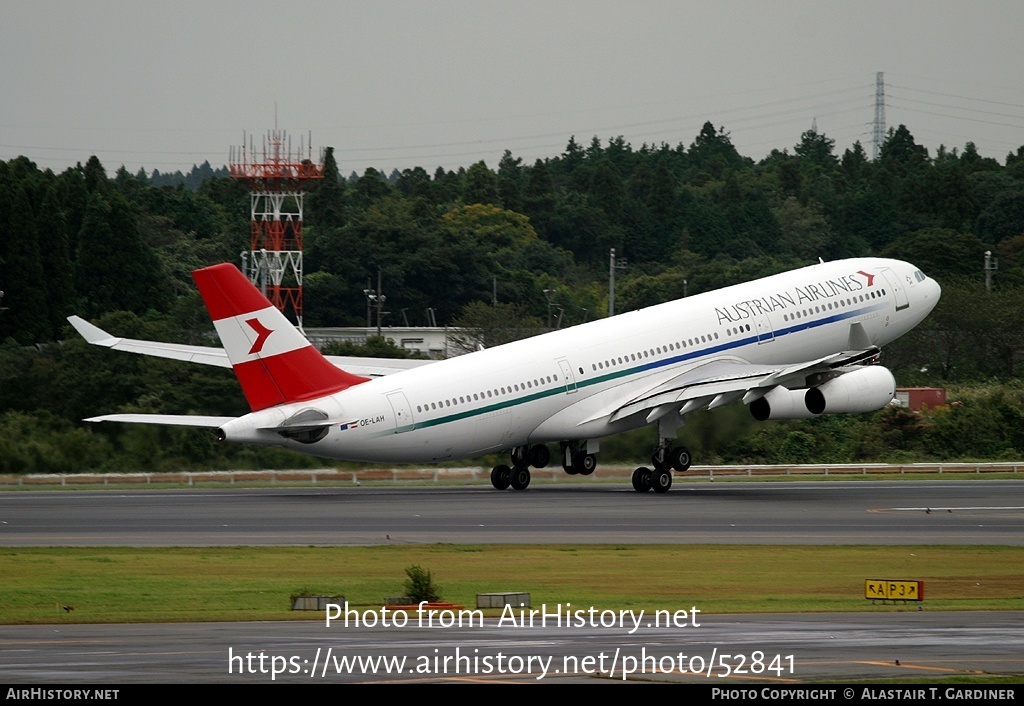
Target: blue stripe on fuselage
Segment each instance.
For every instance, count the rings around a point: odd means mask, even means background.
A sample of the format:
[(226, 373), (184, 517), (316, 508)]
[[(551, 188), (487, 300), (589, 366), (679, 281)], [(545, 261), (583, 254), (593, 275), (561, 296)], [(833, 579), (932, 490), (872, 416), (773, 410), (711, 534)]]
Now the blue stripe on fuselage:
[[(597, 376), (584, 381), (575, 381), (576, 388), (587, 387), (700, 358), (759, 343), (757, 334), (678, 354), (621, 370)], [(556, 385), (550, 389), (479, 407), (431, 419), (421, 421), (379, 434), (380, 436), (432, 427), (516, 406), (555, 395), (566, 395), (565, 385)], [(884, 298), (873, 305), (802, 322), (774, 330), (771, 338), (764, 337), (766, 341), (814, 328), (870, 314), (886, 307), (888, 303)]]

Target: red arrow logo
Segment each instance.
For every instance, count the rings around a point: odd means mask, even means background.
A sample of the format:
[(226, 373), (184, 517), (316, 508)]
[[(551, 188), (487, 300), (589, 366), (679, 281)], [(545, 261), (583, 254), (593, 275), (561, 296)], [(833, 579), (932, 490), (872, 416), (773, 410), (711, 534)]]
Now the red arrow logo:
[(873, 286), (873, 282), (875, 275), (867, 273), (863, 271), (858, 271), (857, 273), (862, 275), (866, 277), (868, 281), (867, 286), (869, 287)]
[(264, 345), (267, 339), (273, 331), (265, 327), (256, 317), (244, 321), (257, 333), (257, 338), (253, 343), (248, 353), (250, 355), (261, 352)]

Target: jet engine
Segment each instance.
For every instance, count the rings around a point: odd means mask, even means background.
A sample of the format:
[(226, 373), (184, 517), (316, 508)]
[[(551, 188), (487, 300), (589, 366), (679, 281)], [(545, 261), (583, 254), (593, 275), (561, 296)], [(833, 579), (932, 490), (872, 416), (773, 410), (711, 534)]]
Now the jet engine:
[(751, 413), (758, 421), (786, 419), (808, 419), (822, 414), (871, 412), (880, 409), (890, 402), (895, 395), (895, 381), (891, 372), (885, 367), (874, 365), (859, 368), (831, 379), (820, 385), (806, 390), (790, 390), (779, 386), (750, 404)]

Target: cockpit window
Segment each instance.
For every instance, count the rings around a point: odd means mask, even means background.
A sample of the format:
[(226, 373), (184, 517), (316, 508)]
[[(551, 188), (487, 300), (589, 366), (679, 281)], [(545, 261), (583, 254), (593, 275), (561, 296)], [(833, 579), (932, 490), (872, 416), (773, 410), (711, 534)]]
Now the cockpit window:
[(917, 281), (920, 282), (924, 281), (927, 278), (922, 271), (918, 270), (914, 271), (914, 276)]

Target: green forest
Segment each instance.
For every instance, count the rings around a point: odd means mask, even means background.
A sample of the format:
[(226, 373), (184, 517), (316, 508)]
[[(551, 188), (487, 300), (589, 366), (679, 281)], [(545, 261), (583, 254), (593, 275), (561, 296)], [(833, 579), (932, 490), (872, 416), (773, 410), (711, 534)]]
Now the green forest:
[[(569, 140), (561, 154), (527, 164), (507, 150), (495, 164), (480, 162), (455, 170), (415, 168), (386, 174), (374, 169), (342, 178), (331, 148), (324, 153), (325, 177), (307, 197), (305, 213), (305, 326), (365, 326), (367, 282), (380, 275), (389, 313), (382, 324), (427, 325), (430, 309), (438, 324), (480, 328), (491, 345), (556, 326), (565, 327), (608, 315), (609, 249), (617, 252), (615, 311), (622, 312), (824, 260), (865, 255), (889, 256), (911, 261), (943, 285), (939, 308), (916, 330), (881, 353), (900, 386), (946, 386), (952, 405), (922, 414), (889, 408), (870, 415), (838, 415), (802, 422), (755, 422), (740, 404), (693, 417), (681, 433), (699, 462), (785, 463), (1019, 458), (1024, 450), (1024, 392), (1020, 369), (1024, 338), (1024, 146), (1000, 161), (981, 156), (972, 143), (930, 154), (903, 125), (890, 129), (876, 161), (858, 144), (837, 155), (833, 139), (812, 130), (757, 162), (736, 152), (727, 130), (708, 122), (690, 144), (630, 145), (621, 137)], [(82, 424), (81, 418), (111, 412), (235, 415), (248, 411), (231, 371), (117, 353), (84, 344), (64, 319), (77, 313), (119, 336), (215, 346), (213, 330), (191, 279), (192, 270), (221, 261), (236, 262), (249, 245), (249, 191), (208, 163), (186, 175), (131, 173), (121, 166), (111, 177), (96, 157), (57, 174), (19, 156), (0, 167), (0, 474), (310, 466), (324, 462), (280, 451), (219, 444), (207, 431)], [(602, 461), (643, 461), (654, 438), (640, 432), (603, 445)], [(998, 265), (987, 288), (983, 266), (987, 250)]]

